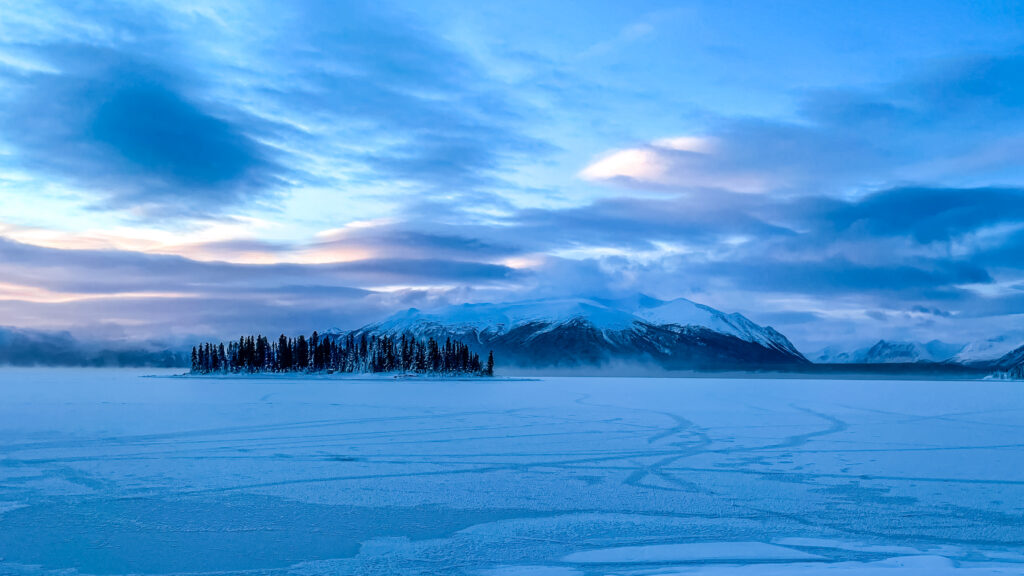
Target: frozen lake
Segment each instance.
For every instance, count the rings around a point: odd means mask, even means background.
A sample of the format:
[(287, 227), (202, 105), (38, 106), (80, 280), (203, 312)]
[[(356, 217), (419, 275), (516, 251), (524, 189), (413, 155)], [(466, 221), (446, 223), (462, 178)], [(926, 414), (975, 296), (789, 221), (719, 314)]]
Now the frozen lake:
[(0, 369), (0, 574), (478, 574), (482, 575), (675, 574), (965, 575), (1024, 574), (1024, 384), (1001, 382), (818, 381), (810, 380), (554, 378), (532, 381), (499, 381), (140, 378), (154, 370), (52, 370)]

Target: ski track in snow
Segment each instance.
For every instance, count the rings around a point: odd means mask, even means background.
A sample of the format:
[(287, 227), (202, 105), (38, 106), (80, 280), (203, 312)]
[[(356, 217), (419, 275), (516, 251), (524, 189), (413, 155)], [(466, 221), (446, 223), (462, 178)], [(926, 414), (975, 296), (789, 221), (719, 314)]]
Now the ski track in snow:
[(700, 574), (933, 574), (957, 576), (1024, 573), (1024, 389), (1011, 382), (923, 382), (708, 379), (548, 378), (534, 381), (139, 378), (155, 371), (0, 369), (0, 575), (136, 574), (477, 574), (481, 575)]

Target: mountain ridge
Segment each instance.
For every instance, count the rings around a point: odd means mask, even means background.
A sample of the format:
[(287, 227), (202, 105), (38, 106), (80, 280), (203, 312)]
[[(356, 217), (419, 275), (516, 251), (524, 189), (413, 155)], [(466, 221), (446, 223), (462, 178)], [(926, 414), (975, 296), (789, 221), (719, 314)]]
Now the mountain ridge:
[(947, 361), (964, 348), (963, 345), (946, 343), (938, 340), (933, 340), (928, 342), (902, 341), (881, 339), (871, 345), (852, 349), (838, 346), (829, 346), (812, 355), (816, 363), (825, 364), (890, 364), (931, 362), (938, 363)]
[(580, 298), (539, 299), (514, 302), (452, 305), (429, 311), (412, 308), (354, 330), (354, 334), (409, 334), (420, 338), (457, 339), (475, 347), (477, 352), (493, 350), (506, 362), (525, 367), (565, 367), (598, 366), (618, 362), (653, 363), (668, 370), (697, 369), (754, 368), (806, 364), (810, 363), (784, 335), (770, 327), (760, 326), (738, 313), (729, 314), (683, 298), (666, 301), (639, 294), (624, 299)]

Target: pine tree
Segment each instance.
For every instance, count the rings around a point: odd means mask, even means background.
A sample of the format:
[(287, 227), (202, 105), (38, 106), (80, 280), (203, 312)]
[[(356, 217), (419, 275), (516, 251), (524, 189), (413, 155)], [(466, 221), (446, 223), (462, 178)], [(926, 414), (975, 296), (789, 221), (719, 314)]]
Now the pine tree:
[(228, 367), (224, 344), (222, 342), (218, 347), (218, 351), (217, 353), (219, 369), (221, 371), (227, 371)]

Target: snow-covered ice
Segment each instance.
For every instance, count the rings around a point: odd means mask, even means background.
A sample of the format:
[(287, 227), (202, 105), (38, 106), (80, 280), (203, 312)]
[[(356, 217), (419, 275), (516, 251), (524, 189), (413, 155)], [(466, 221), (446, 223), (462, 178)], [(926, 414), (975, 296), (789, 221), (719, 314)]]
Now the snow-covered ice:
[(843, 380), (551, 378), (536, 380), (486, 380), (283, 378), (143, 378), (154, 370), (0, 369), (0, 574), (282, 574), (669, 575), (949, 575), (1024, 574), (1024, 387), (1014, 382), (932, 382)]
[(797, 550), (758, 542), (712, 542), (704, 543), (670, 544), (605, 548), (574, 553), (567, 556), (563, 560), (569, 563), (602, 564), (647, 564), (656, 563), (712, 561), (783, 560), (819, 560), (823, 558)]

